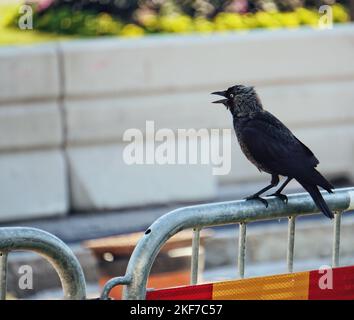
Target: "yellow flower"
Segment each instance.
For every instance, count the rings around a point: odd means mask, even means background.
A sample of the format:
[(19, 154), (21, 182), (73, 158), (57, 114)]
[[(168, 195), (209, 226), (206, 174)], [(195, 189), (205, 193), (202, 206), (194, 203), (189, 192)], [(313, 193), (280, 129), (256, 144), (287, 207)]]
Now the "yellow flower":
[(272, 29), (279, 28), (283, 25), (282, 24), (280, 20), (282, 15), (276, 12), (264, 12), (260, 11), (255, 14), (255, 16), (258, 28), (259, 27), (268, 28)]
[(293, 13), (288, 12), (290, 13), (283, 13), (280, 15), (279, 16), (280, 21), (282, 25), (283, 26), (287, 28), (295, 28), (299, 26), (300, 24), (300, 20), (297, 15), (298, 14), (291, 12)]
[(209, 33), (214, 31), (214, 27), (213, 23), (208, 20), (204, 18), (199, 17), (194, 20), (194, 30), (198, 32), (205, 33)]
[(336, 4), (332, 6), (333, 17), (333, 21), (336, 22), (342, 23), (344, 22), (348, 22), (349, 20), (349, 15), (347, 11), (343, 6), (339, 4)]
[(241, 15), (236, 13), (228, 13), (222, 12), (224, 13), (220, 13), (216, 16), (214, 21), (216, 30), (222, 31), (229, 30), (243, 30), (248, 28), (249, 27), (245, 24)]
[(295, 12), (296, 13), (300, 24), (313, 26), (314, 27), (318, 26), (319, 20), (319, 15), (317, 11), (311, 10), (304, 8), (297, 8), (295, 11)]
[(248, 13), (242, 16), (243, 20), (244, 23), (246, 27), (250, 29), (257, 28), (258, 24), (258, 22), (254, 14)]
[(112, 18), (113, 17), (106, 13), (100, 13), (97, 19), (97, 33), (105, 35), (106, 34), (118, 34), (120, 31), (120, 24)]
[(139, 37), (143, 36), (145, 32), (144, 29), (134, 24), (128, 24), (124, 26), (120, 33), (121, 36), (130, 37)]
[(193, 31), (193, 22), (191, 18), (189, 16), (176, 14), (177, 15), (161, 16), (159, 20), (159, 27), (163, 32), (180, 33), (184, 33), (188, 32)]
[(1, 4), (0, 2), (0, 27), (4, 27), (10, 25), (16, 17), (18, 15), (20, 7), (20, 4)]

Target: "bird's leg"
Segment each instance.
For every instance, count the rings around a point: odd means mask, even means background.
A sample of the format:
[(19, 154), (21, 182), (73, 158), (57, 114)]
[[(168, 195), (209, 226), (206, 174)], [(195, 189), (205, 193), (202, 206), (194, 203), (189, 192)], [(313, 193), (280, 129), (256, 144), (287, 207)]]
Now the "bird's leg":
[(276, 186), (279, 182), (279, 176), (277, 175), (272, 175), (272, 177), (271, 184), (268, 186), (262, 189), (256, 193), (250, 196), (245, 198), (247, 200), (253, 200), (253, 199), (261, 201), (267, 208), (268, 206), (268, 201), (260, 197), (260, 195), (272, 188)]
[(286, 185), (294, 178), (288, 177), (286, 180), (281, 186), (275, 193), (270, 195), (270, 196), (274, 196), (280, 198), (283, 202), (287, 204), (288, 202), (288, 197), (286, 195), (282, 194), (281, 195), (282, 190), (286, 187)]

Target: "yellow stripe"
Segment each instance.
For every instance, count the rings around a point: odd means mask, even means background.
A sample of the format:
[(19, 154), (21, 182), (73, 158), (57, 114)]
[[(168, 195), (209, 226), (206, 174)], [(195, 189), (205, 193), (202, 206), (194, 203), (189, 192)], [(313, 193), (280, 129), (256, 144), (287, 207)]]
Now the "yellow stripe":
[(213, 283), (213, 300), (308, 300), (309, 280), (309, 272), (300, 272), (302, 273), (297, 273), (271, 276), (223, 282)]

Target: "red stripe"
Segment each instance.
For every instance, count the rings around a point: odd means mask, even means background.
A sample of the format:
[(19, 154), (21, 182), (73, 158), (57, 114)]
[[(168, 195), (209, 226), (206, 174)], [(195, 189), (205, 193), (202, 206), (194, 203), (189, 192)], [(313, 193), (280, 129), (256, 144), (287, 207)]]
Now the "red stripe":
[(336, 268), (332, 269), (333, 282), (332, 280), (333, 289), (327, 287), (330, 282), (324, 281), (325, 277), (331, 276), (330, 275), (329, 271), (322, 271), (322, 273), (318, 270), (310, 272), (309, 296), (309, 300), (349, 300), (354, 299), (354, 266), (346, 267)]
[(213, 284), (206, 284), (204, 285), (196, 285), (184, 287), (179, 287), (167, 289), (159, 289), (152, 291), (148, 291), (146, 297), (147, 300), (212, 300), (212, 296)]

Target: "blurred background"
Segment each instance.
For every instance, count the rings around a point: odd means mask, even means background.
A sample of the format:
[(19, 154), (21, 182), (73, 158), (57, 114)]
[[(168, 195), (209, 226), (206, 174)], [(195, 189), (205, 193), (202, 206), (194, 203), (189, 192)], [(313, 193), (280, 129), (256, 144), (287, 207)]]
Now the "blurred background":
[[(231, 117), (225, 108), (211, 104), (210, 92), (223, 89), (235, 84), (255, 85), (266, 108), (281, 119), (311, 148), (321, 161), (319, 168), (336, 187), (352, 186), (354, 178), (354, 50), (353, 1), (247, 0), (188, 0), (184, 1), (162, 0), (76, 0), (0, 1), (0, 226), (32, 226), (51, 232), (70, 245), (82, 264), (91, 296), (97, 296), (100, 286), (110, 277), (123, 275), (130, 255), (141, 234), (154, 220), (173, 209), (192, 204), (240, 199), (256, 191), (269, 182), (269, 176), (260, 173), (244, 157), (232, 133), (231, 170), (228, 175), (216, 176), (212, 174), (212, 164), (174, 165), (126, 165), (122, 155), (127, 142), (122, 138), (127, 129), (136, 128), (142, 131), (146, 143), (151, 142), (151, 136), (145, 135), (147, 121), (154, 121), (155, 128), (184, 129), (232, 129)], [(246, 277), (286, 272), (286, 221), (250, 224), (248, 234)], [(59, 281), (54, 271), (42, 258), (28, 253), (16, 253), (9, 257), (9, 294), (16, 298), (51, 298), (60, 296)], [(234, 225), (208, 229), (202, 236), (203, 281), (236, 278), (237, 229)], [(309, 270), (330, 263), (332, 224), (322, 216), (316, 215), (298, 219), (294, 270)], [(191, 232), (187, 232), (173, 238), (160, 254), (152, 271), (149, 286), (154, 288), (185, 284), (189, 282)], [(348, 215), (343, 215), (341, 252), (342, 264), (352, 264), (354, 260), (354, 219)], [(19, 267), (24, 264), (33, 266), (33, 289), (23, 290), (18, 287)], [(286, 193), (302, 191), (294, 182), (287, 189)], [(118, 288), (114, 294), (118, 298), (121, 292)]]
[[(283, 28), (295, 28), (305, 25), (317, 27), (319, 18), (319, 8), (323, 5), (331, 5), (334, 23), (344, 23), (350, 20), (351, 0), (251, 0), (184, 0), (180, 1), (172, 0), (108, 0), (104, 1), (96, 0), (35, 0), (31, 1), (7, 0), (1, 0), (2, 6), (2, 14), (0, 22), (1, 34), (0, 43), (11, 43), (43, 41), (53, 39), (102, 36), (140, 37), (153, 34), (170, 33), (184, 34), (189, 33), (206, 33), (249, 30), (260, 28), (274, 29)], [(25, 34), (18, 32), (18, 19), (22, 14), (19, 8), (24, 2), (32, 6), (34, 12), (33, 23), (34, 31)]]

